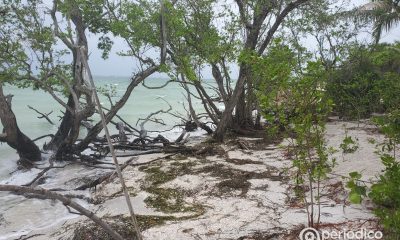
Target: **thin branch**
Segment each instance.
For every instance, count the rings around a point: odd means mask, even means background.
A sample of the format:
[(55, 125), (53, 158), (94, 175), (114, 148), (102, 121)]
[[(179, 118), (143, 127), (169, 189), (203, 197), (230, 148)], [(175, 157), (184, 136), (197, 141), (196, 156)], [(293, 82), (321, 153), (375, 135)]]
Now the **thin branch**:
[(122, 236), (114, 230), (105, 222), (98, 217), (92, 212), (88, 210), (69, 198), (68, 198), (61, 194), (56, 193), (43, 189), (38, 189), (13, 185), (6, 185), (0, 184), (0, 191), (5, 191), (12, 192), (16, 194), (35, 194), (31, 197), (37, 198), (41, 197), (46, 199), (57, 200), (61, 201), (65, 205), (70, 207), (76, 210), (83, 215), (89, 218), (97, 224), (102, 228), (115, 239), (120, 240), (125, 240)]
[[(129, 194), (127, 190), (123, 176), (117, 159), (112, 141), (110, 135), (107, 125), (107, 121), (103, 111), (102, 110), (100, 101), (98, 96), (89, 65), (86, 58), (81, 58), (86, 71), (88, 79), (90, 83), (93, 90), (93, 94), (101, 119), (102, 124), (104, 129), (108, 144), (116, 169), (125, 197), (126, 201), (131, 217), (133, 225), (135, 229), (138, 240), (142, 240), (142, 238), (136, 218), (132, 205)], [(84, 49), (79, 49), (83, 56), (84, 54)]]
[(57, 0), (53, 0), (53, 6), (50, 12), (50, 14), (52, 18), (54, 26), (54, 33), (69, 49), (73, 50), (75, 47), (73, 43), (71, 42), (61, 34), (60, 33), (60, 29), (56, 15), (57, 7)]
[(53, 139), (54, 135), (55, 134), (46, 134), (48, 135), (41, 136), (37, 138), (32, 140), (34, 142), (42, 139), (48, 137), (52, 137)]
[(54, 124), (48, 116), (52, 113), (54, 112), (52, 111), (46, 114), (42, 113), (36, 109), (32, 107), (29, 105), (28, 104), (28, 108), (34, 111), (40, 115), (42, 116), (37, 117), (40, 119), (45, 118), (51, 125), (55, 125)]
[[(164, 99), (160, 97), (156, 99), (161, 99), (168, 104), (169, 108), (166, 110), (162, 110), (162, 109), (155, 112), (151, 113), (144, 119), (138, 119), (137, 123), (135, 124), (138, 124), (140, 120), (144, 120), (139, 125), (141, 130), (140, 131), (141, 136), (139, 137), (143, 138), (146, 137), (146, 131), (144, 127), (145, 124), (149, 121), (151, 121), (151, 117), (152, 117), (158, 114), (163, 113), (168, 113), (172, 110), (172, 106)], [(161, 123), (158, 121), (156, 121), (156, 123)]]
[(310, 0), (296, 0), (296, 1), (289, 3), (276, 18), (274, 23), (269, 30), (265, 39), (261, 45), (258, 51), (258, 54), (263, 54), (264, 51), (271, 41), (273, 36), (284, 19), (291, 11), (295, 9), (302, 4), (309, 1)]
[(165, 64), (166, 59), (167, 45), (167, 37), (166, 28), (165, 13), (164, 0), (160, 0), (160, 24), (161, 42), (161, 53), (160, 64)]

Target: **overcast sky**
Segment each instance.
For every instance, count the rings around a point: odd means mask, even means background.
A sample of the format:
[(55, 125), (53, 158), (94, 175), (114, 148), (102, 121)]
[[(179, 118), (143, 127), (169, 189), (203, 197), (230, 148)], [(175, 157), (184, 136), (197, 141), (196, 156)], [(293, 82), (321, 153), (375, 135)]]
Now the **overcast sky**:
[[(134, 71), (138, 68), (137, 63), (134, 59), (127, 57), (121, 57), (114, 54), (119, 51), (127, 49), (126, 45), (122, 40), (114, 39), (114, 45), (112, 51), (108, 60), (103, 60), (101, 57), (101, 52), (97, 48), (97, 44), (98, 36), (88, 35), (90, 50), (90, 62), (92, 69), (93, 74), (97, 76), (131, 76)], [(382, 41), (387, 42), (392, 42), (400, 40), (400, 27), (398, 26), (390, 31), (382, 35)], [(368, 2), (368, 0), (350, 0), (351, 5), (360, 5), (364, 3)], [(203, 73), (205, 78), (210, 78), (211, 74), (209, 70), (206, 69)], [(232, 67), (232, 71), (233, 75), (237, 75), (237, 69), (234, 67)], [(159, 74), (157, 75), (153, 75), (153, 77), (166, 77)]]

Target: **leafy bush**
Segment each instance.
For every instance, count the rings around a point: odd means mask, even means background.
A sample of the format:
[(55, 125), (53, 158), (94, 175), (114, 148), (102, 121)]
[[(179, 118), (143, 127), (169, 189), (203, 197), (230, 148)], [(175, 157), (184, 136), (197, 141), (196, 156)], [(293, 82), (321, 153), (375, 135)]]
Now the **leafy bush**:
[[(388, 137), (381, 150), (381, 160), (386, 169), (383, 172), (379, 177), (378, 181), (372, 185), (369, 191), (368, 197), (372, 200), (375, 205), (374, 212), (379, 219), (384, 228), (386, 237), (384, 239), (400, 239), (400, 164), (396, 159), (396, 150), (397, 146), (400, 142), (400, 109), (395, 109), (384, 116), (374, 119), (380, 128), (380, 130)], [(361, 174), (354, 172), (350, 174), (350, 180), (347, 184), (347, 186), (350, 190), (350, 201), (357, 204), (361, 203), (362, 198), (366, 196), (367, 188), (360, 182)]]
[(367, 189), (365, 185), (361, 184), (360, 180), (362, 176), (360, 173), (356, 172), (351, 172), (350, 174), (349, 172), (350, 179), (347, 183), (346, 187), (350, 189), (349, 198), (350, 201), (355, 204), (360, 204), (362, 200), (362, 198), (366, 196), (366, 193)]
[(347, 136), (347, 134), (340, 145), (341, 150), (342, 148), (343, 153), (354, 153), (359, 147), (358, 143), (358, 139), (356, 139), (354, 140), (351, 136)]
[(340, 116), (349, 119), (358, 119), (368, 117), (374, 112), (383, 113), (394, 106), (398, 106), (400, 99), (400, 64), (400, 42), (393, 45), (380, 45), (373, 48), (360, 47), (351, 50), (348, 59), (344, 61), (340, 67), (333, 71), (328, 81), (326, 89), (329, 97), (333, 99), (335, 105), (333, 110)]
[(297, 185), (295, 189), (297, 195), (304, 202), (308, 217), (308, 226), (313, 227), (318, 226), (320, 222), (321, 181), (326, 178), (335, 163), (330, 158), (332, 150), (327, 147), (325, 139), (325, 123), (328, 115), (331, 111), (331, 101), (326, 95), (324, 88), (327, 75), (322, 63), (318, 61), (304, 61), (304, 64), (298, 64), (296, 57), (292, 49), (276, 40), (269, 50), (267, 55), (260, 58), (254, 58), (253, 69), (259, 78), (257, 84), (257, 95), (263, 115), (270, 123), (269, 130), (280, 130), (282, 134), (290, 135), (294, 140), (289, 146), (293, 151), (293, 166), (297, 171), (293, 180)]
[(384, 173), (380, 177), (378, 183), (372, 185), (371, 190), (369, 196), (372, 200), (377, 206), (374, 210), (375, 215), (380, 218), (381, 222), (383, 225), (387, 238), (385, 239), (400, 239), (400, 163), (396, 161), (394, 157), (386, 154), (381, 157), (382, 161), (386, 168)]

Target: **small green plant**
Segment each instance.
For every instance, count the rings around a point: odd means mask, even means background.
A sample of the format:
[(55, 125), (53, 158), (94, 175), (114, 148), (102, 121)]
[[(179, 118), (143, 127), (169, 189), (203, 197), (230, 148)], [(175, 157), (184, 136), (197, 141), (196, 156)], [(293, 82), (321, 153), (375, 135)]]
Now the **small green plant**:
[(375, 215), (379, 218), (382, 225), (385, 231), (385, 239), (396, 240), (400, 239), (400, 164), (396, 159), (396, 149), (400, 139), (400, 130), (399, 111), (396, 109), (384, 116), (376, 119), (375, 120), (381, 131), (386, 135), (388, 139), (383, 145), (381, 151), (379, 152), (382, 164), (385, 166), (385, 169), (379, 177), (378, 181), (372, 185), (369, 189), (361, 184), (361, 174), (356, 172), (350, 173), (350, 180), (347, 184), (347, 186), (350, 190), (349, 198), (352, 203), (360, 204), (364, 197), (368, 196), (376, 206), (374, 210)]
[(349, 200), (354, 204), (360, 204), (363, 198), (368, 196), (372, 201), (376, 205), (374, 209), (374, 213), (379, 219), (385, 231), (385, 239), (396, 240), (400, 239), (400, 163), (396, 161), (394, 157), (387, 154), (383, 154), (380, 159), (385, 166), (384, 173), (379, 178), (378, 182), (374, 183), (369, 189), (361, 180), (361, 174), (357, 172), (350, 173), (350, 180), (348, 181), (346, 186), (350, 189)]
[(362, 176), (360, 173), (356, 172), (351, 172), (350, 174), (349, 172), (350, 179), (347, 183), (346, 187), (350, 189), (349, 198), (350, 202), (354, 204), (359, 204), (361, 203), (363, 198), (366, 197), (367, 189), (367, 188), (360, 180)]
[(333, 162), (330, 158), (331, 151), (327, 146), (324, 138), (325, 134), (325, 125), (327, 117), (332, 109), (332, 101), (326, 96), (325, 87), (328, 74), (321, 61), (312, 61), (305, 56), (298, 59), (296, 52), (284, 43), (281, 39), (276, 39), (269, 49), (268, 54), (261, 58), (253, 58), (253, 70), (259, 77), (256, 93), (265, 118), (270, 124), (268, 132), (274, 134), (279, 133), (293, 139), (289, 147), (293, 166), (296, 170), (293, 179), (296, 185), (295, 194), (303, 201), (308, 218), (308, 227), (316, 227), (320, 224), (321, 208), (321, 183), (332, 169)]
[(387, 114), (381, 117), (375, 117), (373, 120), (378, 126), (380, 130), (387, 138), (382, 146), (382, 152), (390, 152), (392, 153), (394, 158), (396, 158), (396, 152), (397, 146), (400, 142), (400, 111), (398, 108), (393, 110)]
[(368, 138), (367, 140), (369, 144), (374, 144), (374, 145), (378, 142), (373, 138)]
[(346, 134), (346, 135), (341, 144), (340, 145), (341, 150), (342, 148), (343, 153), (353, 153), (358, 150), (359, 146), (358, 141), (358, 139), (354, 139)]
[(381, 221), (386, 233), (387, 239), (400, 239), (400, 164), (393, 156), (386, 154), (381, 156), (382, 163), (385, 165), (385, 171), (380, 177), (378, 182), (372, 185), (370, 193), (368, 195), (377, 206), (374, 210), (374, 212)]

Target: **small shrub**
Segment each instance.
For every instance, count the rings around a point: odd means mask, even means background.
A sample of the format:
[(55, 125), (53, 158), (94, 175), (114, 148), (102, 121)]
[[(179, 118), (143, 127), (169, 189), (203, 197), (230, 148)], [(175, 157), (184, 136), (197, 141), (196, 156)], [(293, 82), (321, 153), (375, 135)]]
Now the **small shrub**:
[(341, 150), (342, 148), (343, 153), (354, 153), (359, 147), (358, 143), (358, 139), (354, 139), (350, 136), (345, 135), (347, 136), (345, 137), (340, 145)]
[(381, 175), (378, 182), (372, 186), (369, 195), (368, 195), (377, 206), (374, 210), (374, 212), (379, 219), (380, 219), (385, 231), (387, 239), (400, 239), (400, 163), (396, 161), (394, 157), (386, 154), (381, 157), (382, 161), (386, 168), (384, 174)]
[(366, 196), (366, 192), (367, 190), (366, 186), (361, 184), (360, 180), (362, 176), (360, 173), (356, 172), (352, 172), (348, 175), (350, 176), (350, 180), (348, 181), (346, 186), (350, 189), (349, 198), (350, 202), (351, 202), (354, 204), (359, 204), (362, 202), (362, 198)]

